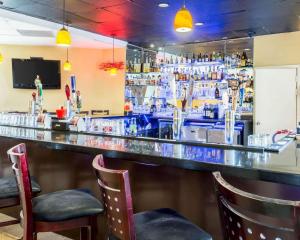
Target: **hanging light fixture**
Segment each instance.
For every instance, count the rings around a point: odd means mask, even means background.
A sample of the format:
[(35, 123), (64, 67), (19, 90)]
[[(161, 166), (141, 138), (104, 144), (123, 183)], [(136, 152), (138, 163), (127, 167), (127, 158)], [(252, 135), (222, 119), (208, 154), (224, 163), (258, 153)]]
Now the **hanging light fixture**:
[(116, 68), (114, 64), (115, 64), (114, 57), (114, 40), (115, 36), (113, 34), (113, 59), (112, 66), (109, 71), (111, 76), (113, 76), (117, 75), (118, 69)]
[(113, 41), (113, 47), (112, 51), (113, 55), (112, 62), (108, 62), (102, 63), (99, 65), (99, 69), (110, 73), (111, 76), (113, 76), (117, 75), (118, 71), (124, 69), (124, 63), (123, 61), (117, 62), (115, 62), (115, 49), (114, 45), (115, 35), (112, 35)]
[(0, 52), (0, 65), (3, 61), (3, 59), (4, 59), (2, 54)]
[(70, 71), (72, 67), (71, 63), (69, 62), (68, 55), (68, 47), (67, 50), (67, 59), (64, 63), (63, 67), (65, 71)]
[(175, 31), (180, 32), (190, 32), (193, 28), (193, 18), (190, 11), (186, 8), (185, 1), (185, 0), (184, 1), (183, 6), (176, 14), (174, 21), (174, 27)]
[(69, 47), (71, 44), (71, 37), (70, 33), (66, 27), (65, 26), (65, 0), (63, 0), (63, 26), (58, 32), (56, 38), (56, 43), (58, 46)]
[(112, 76), (116, 76), (117, 74), (118, 69), (116, 67), (112, 67), (110, 70), (110, 75)]

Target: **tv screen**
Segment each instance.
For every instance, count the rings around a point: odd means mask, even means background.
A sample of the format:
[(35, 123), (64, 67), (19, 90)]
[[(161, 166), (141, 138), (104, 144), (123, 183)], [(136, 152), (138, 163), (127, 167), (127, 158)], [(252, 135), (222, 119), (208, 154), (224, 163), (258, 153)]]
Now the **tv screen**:
[(44, 89), (61, 89), (61, 78), (60, 65), (60, 61), (56, 60), (31, 59), (12, 59), (13, 84), (13, 88), (31, 89), (35, 89), (34, 81), (38, 74)]

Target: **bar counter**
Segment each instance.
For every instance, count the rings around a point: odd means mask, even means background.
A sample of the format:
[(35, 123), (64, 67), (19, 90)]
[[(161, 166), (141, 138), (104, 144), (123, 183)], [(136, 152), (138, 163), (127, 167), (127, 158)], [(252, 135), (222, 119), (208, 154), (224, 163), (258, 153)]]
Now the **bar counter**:
[[(262, 151), (248, 151), (242, 148), (234, 149), (216, 145), (203, 145), (187, 144), (141, 139), (127, 138), (45, 130), (33, 129), (18, 127), (0, 126), (0, 176), (12, 175), (11, 165), (6, 156), (7, 149), (19, 143), (23, 142), (27, 144), (31, 175), (35, 176), (42, 188), (43, 193), (72, 188), (89, 188), (95, 195), (99, 196), (99, 190), (91, 164), (95, 155), (100, 153), (104, 155), (108, 167), (115, 169), (129, 169), (133, 197), (134, 211), (138, 212), (151, 209), (166, 207), (172, 208), (179, 212), (208, 232), (217, 240), (222, 239), (222, 234), (220, 225), (211, 172), (220, 171), (230, 183), (241, 189), (264, 196), (296, 200), (300, 200), (300, 167), (298, 163), (298, 157), (300, 153), (297, 147), (297, 141), (291, 142), (281, 153), (274, 153)], [(7, 213), (17, 217), (18, 211), (11, 209)], [(100, 231), (99, 239), (104, 239), (104, 233)], [(73, 233), (67, 232), (66, 236), (75, 237)]]
[(300, 166), (297, 160), (300, 154), (296, 141), (289, 144), (286, 149), (279, 153), (270, 153), (257, 150), (247, 151), (243, 151), (244, 147), (238, 147), (238, 150), (230, 149), (229, 145), (227, 150), (222, 145), (206, 144), (209, 146), (199, 146), (192, 144), (182, 144), (160, 141), (155, 141), (125, 138), (78, 133), (32, 129), (18, 127), (0, 126), (0, 138), (12, 138), (21, 141), (32, 141), (36, 142), (40, 145), (55, 149), (94, 154), (101, 153), (106, 157), (130, 160), (146, 164), (152, 164), (201, 171), (221, 171), (227, 175), (253, 178), (254, 179), (274, 182), (300, 186)]

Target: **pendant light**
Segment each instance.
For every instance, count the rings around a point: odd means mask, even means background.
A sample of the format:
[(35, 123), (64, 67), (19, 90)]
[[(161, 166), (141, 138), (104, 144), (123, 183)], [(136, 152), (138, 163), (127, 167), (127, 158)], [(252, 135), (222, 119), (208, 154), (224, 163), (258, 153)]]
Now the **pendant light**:
[(67, 50), (67, 59), (64, 63), (63, 67), (65, 71), (70, 71), (72, 67), (71, 63), (69, 62), (68, 55), (68, 47)]
[(174, 28), (176, 32), (190, 32), (193, 28), (193, 18), (190, 12), (186, 7), (185, 2), (185, 0), (184, 0), (183, 5), (183, 6), (176, 14), (174, 21)]
[(4, 58), (3, 57), (2, 53), (0, 53), (0, 65), (2, 63)]
[(58, 32), (56, 38), (56, 43), (58, 46), (69, 47), (71, 44), (71, 37), (70, 33), (66, 27), (65, 29), (65, 0), (63, 0), (63, 26)]
[(115, 65), (114, 58), (114, 37), (115, 37), (113, 34), (113, 62), (112, 66), (109, 71), (111, 76), (116, 76), (118, 71), (119, 70), (115, 67), (114, 63)]

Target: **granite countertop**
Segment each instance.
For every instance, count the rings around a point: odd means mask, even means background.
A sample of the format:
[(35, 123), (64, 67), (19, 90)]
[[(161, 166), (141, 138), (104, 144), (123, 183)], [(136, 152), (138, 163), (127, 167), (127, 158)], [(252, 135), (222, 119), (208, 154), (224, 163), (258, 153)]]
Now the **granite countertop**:
[(80, 133), (61, 132), (17, 127), (0, 126), (0, 137), (5, 137), (17, 139), (21, 141), (34, 141), (41, 145), (56, 149), (84, 152), (93, 154), (102, 153), (105, 157), (124, 159), (141, 163), (175, 167), (198, 171), (220, 171), (226, 174), (241, 177), (247, 177), (256, 179), (300, 186), (300, 163), (298, 163), (298, 158), (300, 154), (296, 141), (290, 143), (284, 150), (279, 153), (261, 152), (252, 152), (241, 149), (231, 149), (221, 148), (217, 146), (200, 146), (192, 145), (187, 143), (183, 144), (167, 142), (153, 141), (147, 141), (140, 139), (131, 139), (119, 137), (102, 136)]

